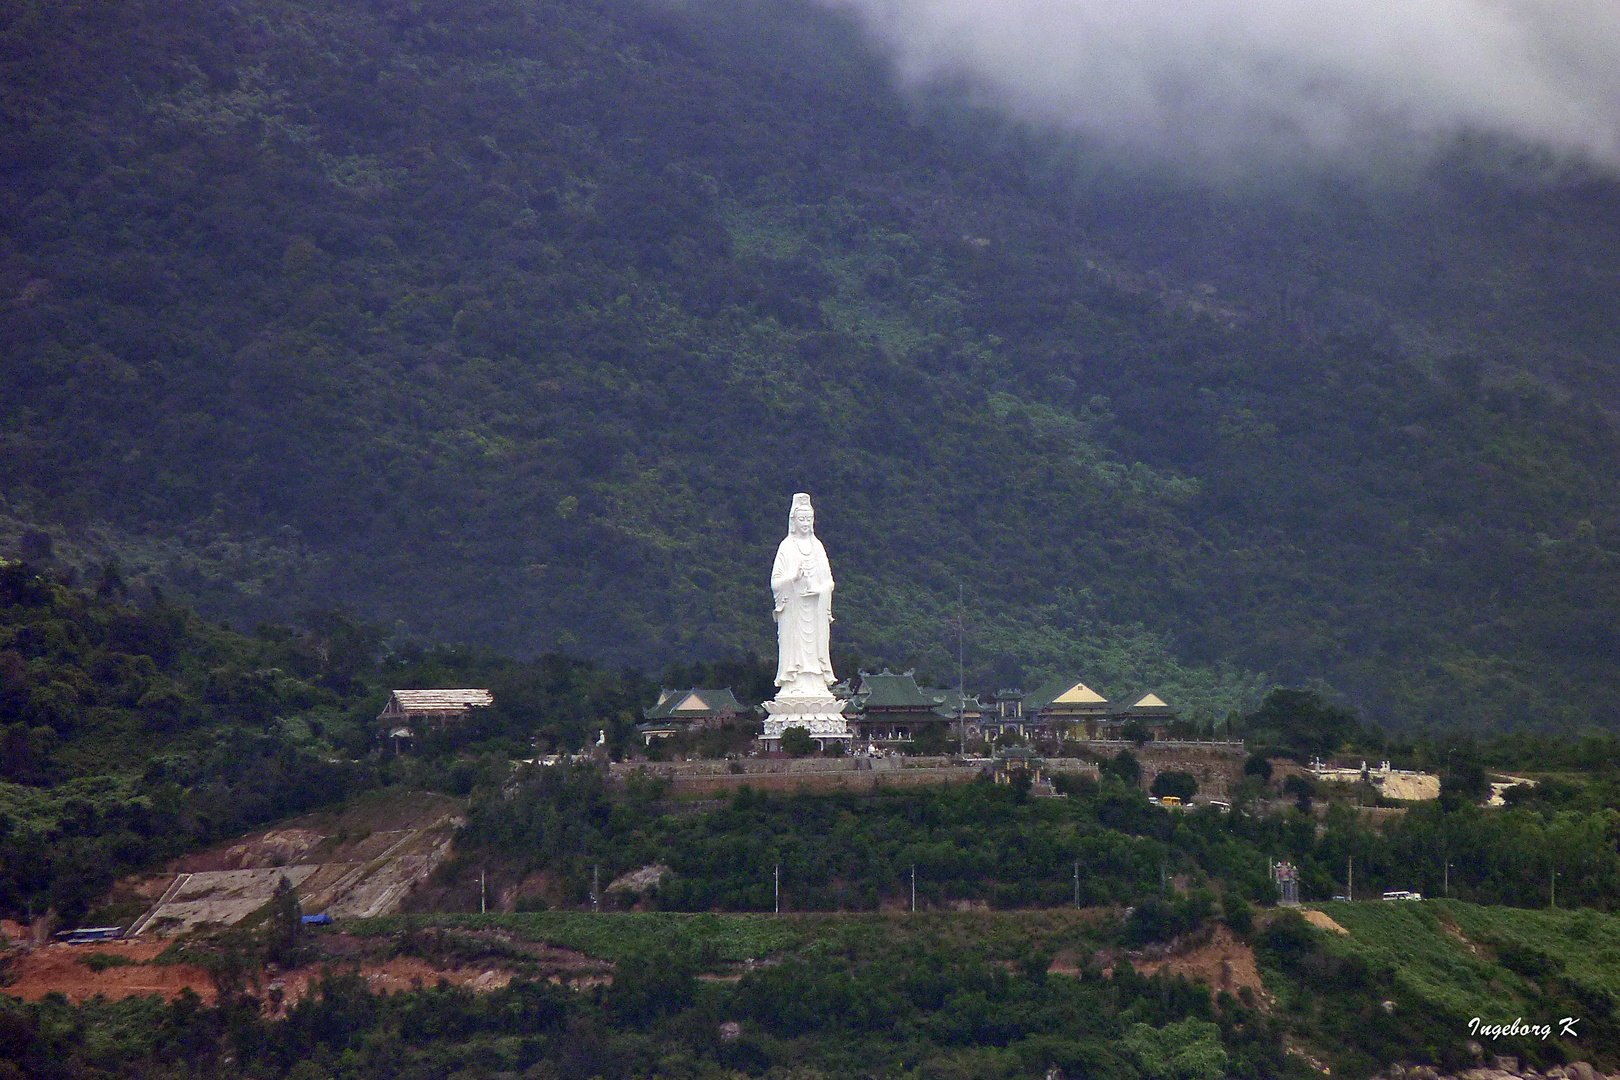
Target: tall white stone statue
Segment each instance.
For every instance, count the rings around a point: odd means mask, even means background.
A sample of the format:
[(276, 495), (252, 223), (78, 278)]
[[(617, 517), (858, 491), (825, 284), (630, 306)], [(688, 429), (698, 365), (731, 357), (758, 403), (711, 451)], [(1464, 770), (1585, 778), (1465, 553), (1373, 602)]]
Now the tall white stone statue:
[(782, 733), (787, 727), (804, 727), (823, 747), (830, 740), (847, 740), (852, 737), (842, 713), (846, 703), (835, 698), (830, 688), (835, 679), (829, 655), (831, 604), (834, 582), (824, 547), (814, 533), (814, 515), (809, 494), (796, 493), (790, 509), (788, 533), (779, 546), (771, 574), (771, 583), (778, 636), (778, 669), (775, 681), (779, 689), (775, 700), (764, 704), (768, 714), (761, 739), (770, 747), (779, 747)]

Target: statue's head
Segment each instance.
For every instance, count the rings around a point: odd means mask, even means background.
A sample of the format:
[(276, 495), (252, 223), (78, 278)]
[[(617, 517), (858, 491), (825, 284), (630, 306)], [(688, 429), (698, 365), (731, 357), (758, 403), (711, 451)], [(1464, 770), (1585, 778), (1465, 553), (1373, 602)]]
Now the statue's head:
[(814, 514), (809, 494), (800, 492), (794, 495), (790, 509), (789, 532), (801, 536), (812, 535), (814, 530)]

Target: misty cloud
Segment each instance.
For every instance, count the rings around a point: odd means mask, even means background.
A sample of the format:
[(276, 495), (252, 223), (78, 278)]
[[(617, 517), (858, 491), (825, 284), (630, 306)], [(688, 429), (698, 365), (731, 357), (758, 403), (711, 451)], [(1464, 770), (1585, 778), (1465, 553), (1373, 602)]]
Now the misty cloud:
[(914, 85), (962, 80), (1021, 118), (1198, 167), (1227, 167), (1243, 172), (1292, 161), (1380, 161), (1428, 149), (1468, 130), (1506, 136), (1614, 167), (1620, 164), (1620, 0), (1130, 0), (827, 0), (855, 12), (892, 51), (903, 76)]

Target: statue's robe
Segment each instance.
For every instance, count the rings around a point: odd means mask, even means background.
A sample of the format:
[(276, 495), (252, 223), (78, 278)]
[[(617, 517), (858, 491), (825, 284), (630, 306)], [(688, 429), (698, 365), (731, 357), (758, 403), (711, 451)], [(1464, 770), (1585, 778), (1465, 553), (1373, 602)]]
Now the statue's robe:
[[(823, 545), (813, 534), (803, 540), (790, 533), (779, 546), (771, 577), (778, 628), (779, 662), (775, 683), (780, 687), (791, 685), (801, 673), (819, 675), (822, 689), (834, 679), (829, 653), (831, 602), (834, 585), (829, 562)], [(810, 562), (810, 573), (801, 580), (798, 569), (804, 559)]]

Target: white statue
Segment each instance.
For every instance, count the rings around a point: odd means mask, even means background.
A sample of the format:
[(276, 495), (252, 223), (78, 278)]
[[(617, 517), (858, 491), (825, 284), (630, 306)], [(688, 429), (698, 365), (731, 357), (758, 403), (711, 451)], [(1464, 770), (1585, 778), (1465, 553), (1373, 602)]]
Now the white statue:
[(848, 740), (853, 736), (842, 713), (846, 703), (836, 698), (830, 689), (835, 679), (829, 655), (831, 604), (834, 583), (825, 549), (814, 533), (814, 515), (809, 494), (795, 494), (790, 509), (788, 534), (779, 545), (771, 576), (780, 659), (775, 681), (780, 690), (774, 700), (765, 704), (768, 715), (761, 738), (768, 747), (779, 747), (782, 732), (793, 726), (803, 727), (823, 747), (830, 740)]
[(834, 679), (829, 653), (831, 602), (834, 583), (825, 549), (814, 533), (814, 513), (808, 493), (795, 494), (790, 511), (788, 534), (779, 546), (771, 574), (771, 585), (775, 602), (773, 615), (778, 627), (779, 661), (775, 682), (787, 696), (825, 695)]

